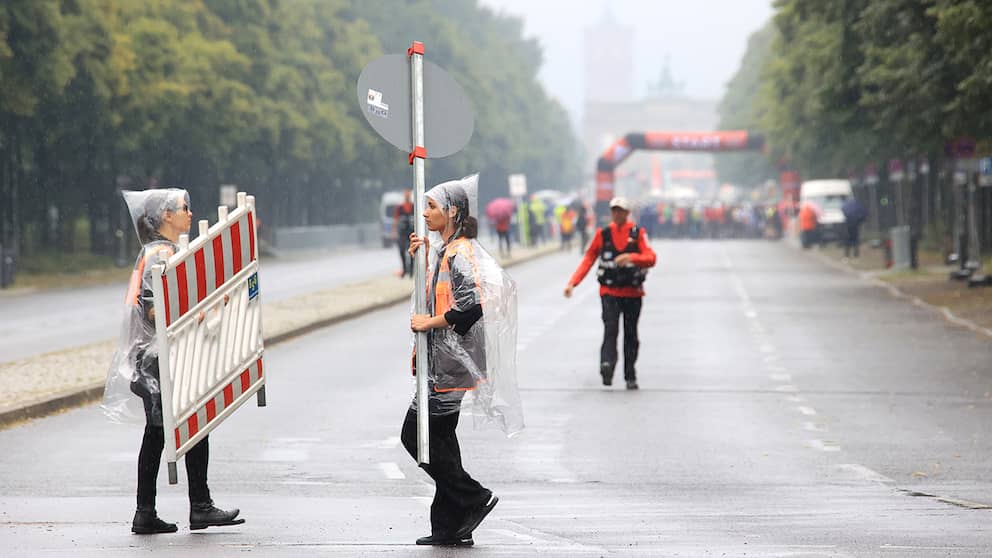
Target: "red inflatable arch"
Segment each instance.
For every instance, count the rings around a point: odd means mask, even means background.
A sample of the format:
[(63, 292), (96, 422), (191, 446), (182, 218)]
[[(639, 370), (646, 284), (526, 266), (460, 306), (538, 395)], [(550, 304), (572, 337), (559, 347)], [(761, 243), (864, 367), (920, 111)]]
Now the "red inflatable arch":
[(764, 146), (763, 136), (745, 131), (683, 132), (662, 132), (630, 133), (618, 140), (605, 151), (597, 161), (596, 184), (596, 214), (601, 216), (609, 214), (608, 202), (614, 196), (615, 169), (636, 150), (718, 152), (761, 150)]

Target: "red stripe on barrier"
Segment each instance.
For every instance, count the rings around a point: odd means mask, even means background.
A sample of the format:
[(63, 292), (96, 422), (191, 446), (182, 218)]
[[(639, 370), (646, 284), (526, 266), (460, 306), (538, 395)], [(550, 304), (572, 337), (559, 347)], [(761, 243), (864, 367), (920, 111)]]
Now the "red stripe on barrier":
[(177, 427), (177, 429), (175, 429), (175, 444), (176, 449), (179, 449), (181, 445), (181, 438), (180, 431)]
[(171, 317), (169, 295), (169, 291), (167, 275), (162, 275), (162, 281), (164, 300), (165, 314), (166, 326), (171, 325)]
[(236, 222), (231, 226), (230, 230), (232, 249), (232, 258), (233, 262), (232, 269), (233, 274), (237, 274), (242, 269), (242, 252), (240, 234), (240, 222)]
[(186, 263), (182, 261), (176, 268), (180, 317), (186, 313), (189, 309), (188, 282)]
[(197, 303), (201, 302), (207, 295), (205, 268), (205, 258), (204, 251), (201, 247), (194, 255), (195, 263), (195, 268), (197, 288)]
[(206, 411), (207, 421), (209, 422), (213, 420), (216, 416), (216, 405), (215, 400), (211, 400), (207, 402), (205, 407)]
[(248, 389), (250, 385), (250, 370), (245, 370), (241, 375), (241, 379), (242, 393), (245, 393)]
[(195, 436), (199, 429), (198, 418), (195, 413), (188, 419), (188, 423), (189, 437), (190, 439)]
[(254, 261), (256, 259), (255, 248), (255, 239), (254, 228), (253, 215), (250, 211), (248, 214), (248, 231), (250, 246), (250, 260)]
[(263, 375), (263, 363), (261, 359), (260, 358), (257, 362), (258, 370), (258, 378), (261, 379)]
[(215, 280), (215, 287), (220, 288), (225, 281), (224, 269), (223, 246), (223, 239), (221, 235), (218, 235), (213, 241), (214, 270)]
[(225, 387), (223, 391), (225, 408), (230, 405), (233, 401), (233, 388), (230, 384)]

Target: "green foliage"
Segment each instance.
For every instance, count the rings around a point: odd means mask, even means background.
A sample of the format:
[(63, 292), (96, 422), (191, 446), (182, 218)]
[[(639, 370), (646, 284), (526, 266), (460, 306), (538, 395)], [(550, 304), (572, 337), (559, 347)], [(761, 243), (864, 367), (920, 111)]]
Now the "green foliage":
[[(720, 119), (718, 127), (723, 130), (761, 130), (761, 116), (755, 101), (761, 86), (762, 73), (776, 35), (776, 28), (769, 23), (750, 36), (747, 49), (741, 62), (741, 66), (727, 85), (727, 90), (718, 107)], [(776, 178), (777, 173), (775, 168), (764, 154), (744, 153), (722, 154), (716, 158), (716, 168), (721, 181), (751, 186)]]
[[(731, 83), (720, 111), (726, 127), (757, 121), (768, 137), (770, 159), (784, 161), (807, 177), (846, 175), (847, 171), (892, 158), (940, 157), (946, 141), (961, 136), (988, 138), (992, 132), (992, 20), (992, 3), (980, 0), (776, 0), (773, 24), (777, 33), (767, 54), (759, 57), (754, 38), (738, 74)], [(758, 76), (759, 85), (754, 88), (754, 76)]]
[[(405, 156), (378, 138), (364, 120), (356, 100), (355, 83), (363, 66), (384, 52), (403, 52), (413, 39), (425, 41), (429, 59), (447, 69), (465, 87), (476, 109), (476, 133), (464, 153), (428, 164), (430, 182), (481, 171), (484, 199), (505, 194), (507, 173), (527, 172), (534, 185), (560, 186), (580, 180), (578, 146), (565, 112), (537, 83), (542, 51), (534, 39), (524, 38), (520, 20), (495, 14), (472, 0), (413, 0), (390, 3), (346, 0), (9, 0), (0, 4), (0, 242), (22, 244), (25, 232), (39, 236), (30, 245), (62, 249), (88, 245), (96, 253), (110, 253), (112, 231), (130, 227), (123, 215), (117, 187), (143, 188), (150, 184), (188, 187), (196, 208), (205, 213), (217, 203), (217, 185), (230, 182), (256, 194), (265, 226), (343, 223), (371, 220), (380, 190), (404, 188), (411, 178)], [(90, 225), (90, 241), (80, 243), (71, 224), (81, 219)], [(54, 206), (58, 222), (52, 223), (48, 213)]]

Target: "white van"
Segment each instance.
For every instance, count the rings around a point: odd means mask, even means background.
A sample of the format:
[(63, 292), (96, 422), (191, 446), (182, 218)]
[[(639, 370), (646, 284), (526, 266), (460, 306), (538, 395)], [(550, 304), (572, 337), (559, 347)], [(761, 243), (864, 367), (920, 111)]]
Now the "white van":
[(821, 242), (834, 241), (840, 241), (844, 239), (845, 220), (842, 208), (844, 202), (853, 197), (853, 193), (850, 181), (845, 179), (823, 179), (806, 181), (801, 184), (800, 191), (800, 204), (808, 202), (812, 203), (819, 209), (818, 226), (818, 236)]

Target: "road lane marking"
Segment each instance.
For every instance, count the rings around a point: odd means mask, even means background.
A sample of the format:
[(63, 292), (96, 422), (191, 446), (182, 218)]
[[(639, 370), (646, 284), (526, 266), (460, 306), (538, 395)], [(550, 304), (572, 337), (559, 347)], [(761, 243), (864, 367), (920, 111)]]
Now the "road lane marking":
[(821, 425), (811, 422), (803, 422), (802, 426), (804, 430), (814, 432), (825, 432), (828, 430)]
[(399, 446), (400, 440), (400, 436), (393, 436), (389, 437), (378, 443), (377, 447), (381, 449), (393, 449)]
[(813, 416), (817, 415), (816, 410), (811, 407), (807, 406), (801, 406), (797, 407), (798, 411), (807, 416)]
[(793, 385), (780, 385), (775, 388), (775, 391), (782, 392), (795, 393), (799, 391), (797, 387)]
[(804, 397), (799, 395), (791, 395), (793, 396), (786, 397), (786, 400), (790, 402), (797, 403), (802, 403), (807, 401), (808, 400)]
[(775, 374), (770, 374), (769, 377), (771, 380), (781, 382), (789, 382), (792, 378), (790, 374), (784, 373), (777, 373)]
[(843, 471), (851, 473), (861, 479), (874, 482), (887, 483), (894, 483), (894, 480), (869, 468), (859, 464), (841, 464), (836, 467)]
[(837, 452), (841, 449), (838, 443), (833, 441), (814, 439), (806, 442), (807, 447), (821, 451), (828, 452)]
[(396, 463), (392, 462), (382, 462), (378, 464), (379, 469), (383, 472), (388, 479), (397, 480), (405, 479), (406, 478), (405, 474), (401, 471)]

